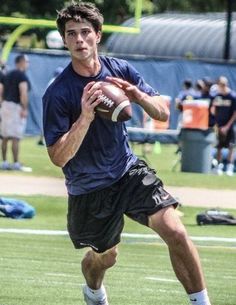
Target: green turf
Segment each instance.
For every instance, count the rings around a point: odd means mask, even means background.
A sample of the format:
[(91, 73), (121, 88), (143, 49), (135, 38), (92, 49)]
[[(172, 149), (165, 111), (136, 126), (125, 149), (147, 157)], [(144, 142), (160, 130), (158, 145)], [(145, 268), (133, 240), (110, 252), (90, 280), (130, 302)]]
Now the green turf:
[[(16, 172), (15, 170), (13, 174), (20, 175), (26, 175), (54, 177), (64, 177), (60, 168), (53, 165), (48, 156), (46, 146), (37, 145), (38, 137), (25, 137), (20, 144), (20, 160), (24, 165), (32, 168), (33, 169), (32, 173)], [(1, 174), (12, 174), (12, 171), (1, 171)], [(11, 153), (9, 149), (8, 154), (8, 160), (11, 161)]]
[[(213, 189), (235, 189), (236, 181), (236, 174), (234, 177), (222, 176), (218, 176), (209, 174), (185, 173), (180, 171), (180, 163), (177, 167), (176, 171), (172, 171), (173, 165), (177, 158), (175, 153), (176, 149), (176, 145), (168, 144), (161, 144), (161, 153), (157, 154), (154, 151), (153, 146), (150, 146), (151, 152), (147, 154), (149, 164), (156, 169), (158, 174), (166, 185), (175, 186), (203, 187)], [(15, 172), (16, 175), (26, 175), (54, 177), (63, 177), (61, 169), (53, 165), (49, 159), (45, 146), (41, 146), (37, 145), (38, 137), (27, 137), (22, 140), (21, 147), (21, 153), (20, 153), (22, 162), (27, 166), (32, 167), (33, 171), (30, 173)], [(141, 152), (141, 146), (134, 146), (134, 152), (139, 156)], [(1, 171), (2, 175), (9, 173)]]
[[(211, 174), (194, 173), (180, 172), (180, 161), (174, 171), (173, 166), (180, 156), (176, 155), (177, 146), (172, 144), (161, 144), (161, 152), (157, 154), (155, 152), (154, 146), (150, 145), (149, 147), (151, 151), (146, 154), (148, 163), (157, 170), (157, 174), (159, 175), (166, 185), (177, 186), (202, 187), (212, 189), (230, 189), (235, 190), (236, 180), (236, 173), (233, 177), (229, 177), (225, 175), (219, 176)], [(142, 155), (141, 149), (141, 145), (134, 145), (134, 152), (138, 155)]]
[[(81, 290), (83, 279), (80, 272), (80, 262), (85, 250), (75, 251), (68, 236), (47, 236), (6, 233), (0, 233), (0, 281), (1, 285), (0, 294), (0, 305), (70, 305), (83, 304)], [(176, 280), (171, 267), (166, 246), (159, 240), (134, 239), (129, 237), (124, 237), (119, 247), (120, 249), (117, 265), (107, 273), (106, 282), (107, 289), (109, 293), (110, 305), (151, 305), (155, 304), (162, 305), (183, 305), (188, 304), (183, 288)], [(206, 276), (209, 290), (214, 305), (235, 305), (236, 295), (236, 276), (234, 270), (236, 254), (236, 242), (230, 244), (218, 242), (211, 243), (207, 242), (195, 242), (198, 246)], [(0, 228), (66, 230), (66, 216), (67, 204), (65, 198), (40, 196), (24, 196), (17, 198), (25, 200), (33, 205), (36, 209), (36, 216), (30, 220), (16, 220), (0, 218)], [(199, 209), (190, 207), (182, 207), (181, 212), (185, 213), (182, 218), (191, 236), (208, 236), (235, 237), (235, 227), (227, 226), (208, 226), (200, 227), (196, 225), (195, 216)], [(153, 233), (148, 229), (126, 218), (124, 233)], [(232, 214), (236, 210), (229, 210)]]
[[(14, 220), (7, 218), (0, 218), (0, 227), (5, 228), (19, 228), (36, 229), (59, 230), (66, 230), (67, 199), (62, 197), (42, 196), (14, 196), (14, 198), (18, 198), (26, 201), (36, 208), (36, 215), (33, 219), (27, 220)], [(184, 206), (178, 209), (183, 213), (182, 220), (186, 227), (190, 235), (197, 236), (206, 236), (231, 237), (235, 237), (235, 226), (198, 226), (196, 222), (196, 214), (205, 210), (204, 208), (200, 208)], [(126, 218), (125, 227), (124, 231), (128, 233), (138, 232), (139, 233), (153, 233), (150, 229)], [(224, 209), (236, 217), (236, 210)]]
[[(78, 251), (74, 250), (68, 237), (19, 235), (9, 234), (0, 234), (1, 252), (0, 267), (1, 271), (0, 276), (1, 287), (0, 294), (0, 305), (70, 305), (83, 304), (81, 290), (83, 279), (80, 272), (80, 262), (85, 250)], [(187, 299), (182, 287), (176, 280), (171, 267), (166, 246), (158, 243), (150, 244), (128, 243), (122, 242), (119, 248), (119, 254), (116, 266), (108, 271), (105, 282), (109, 295), (110, 305), (118, 305), (122, 304), (129, 305), (151, 305), (155, 304), (164, 305), (188, 305)], [(222, 305), (235, 305), (236, 295), (234, 264), (235, 263), (236, 248), (204, 247), (199, 250), (206, 276), (209, 291), (213, 304)]]
[[(80, 272), (80, 261), (85, 251), (78, 251), (74, 250), (68, 236), (47, 236), (0, 233), (0, 305), (72, 305), (83, 304), (81, 290), (83, 279)], [(188, 303), (182, 287), (176, 280), (171, 267), (166, 246), (158, 240), (154, 239), (148, 241), (144, 238), (134, 239), (126, 237), (122, 239), (117, 265), (107, 273), (106, 284), (109, 295), (110, 305), (187, 305)], [(236, 256), (236, 247), (235, 242), (230, 243), (216, 242), (195, 242), (198, 246), (206, 276), (209, 290), (213, 305), (236, 305), (236, 277), (234, 269)], [(66, 230), (66, 217), (67, 203), (65, 198), (41, 196), (13, 196), (17, 198), (25, 200), (36, 208), (36, 216), (31, 220), (15, 220), (0, 218), (0, 228), (33, 229)], [(159, 174), (166, 184), (171, 185), (235, 189), (236, 178), (222, 177), (190, 173), (172, 172), (171, 167), (175, 157), (175, 145), (163, 145), (161, 154), (150, 153), (148, 156), (150, 164), (157, 169)], [(37, 145), (37, 138), (25, 138), (22, 142), (22, 161), (33, 168), (33, 172), (24, 175), (63, 177), (60, 169), (52, 165), (47, 155), (46, 148)], [(206, 236), (235, 238), (235, 226), (197, 226), (195, 218), (197, 213), (203, 211), (203, 208), (181, 207), (180, 210), (184, 215), (182, 219), (188, 231), (191, 236)], [(147, 228), (137, 224), (126, 218), (124, 232), (129, 233), (153, 233)], [(235, 215), (235, 210), (227, 210)], [(3, 172), (1, 178), (8, 173)]]

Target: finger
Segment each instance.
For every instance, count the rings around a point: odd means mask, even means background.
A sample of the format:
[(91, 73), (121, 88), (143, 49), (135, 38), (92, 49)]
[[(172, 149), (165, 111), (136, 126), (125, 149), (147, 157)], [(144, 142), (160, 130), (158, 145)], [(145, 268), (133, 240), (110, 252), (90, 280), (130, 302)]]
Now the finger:
[(124, 86), (125, 81), (121, 79), (113, 77), (111, 77), (107, 76), (106, 79), (108, 81), (115, 84), (116, 85), (121, 88)]
[(92, 87), (95, 83), (95, 81), (91, 81), (93, 82), (89, 82), (84, 88), (84, 91), (88, 92)]
[(102, 98), (101, 94), (102, 96), (102, 91), (100, 90), (96, 90), (88, 99), (87, 101), (90, 106), (93, 105), (95, 107), (93, 104), (98, 100), (100, 101), (98, 102), (99, 104), (102, 100)]

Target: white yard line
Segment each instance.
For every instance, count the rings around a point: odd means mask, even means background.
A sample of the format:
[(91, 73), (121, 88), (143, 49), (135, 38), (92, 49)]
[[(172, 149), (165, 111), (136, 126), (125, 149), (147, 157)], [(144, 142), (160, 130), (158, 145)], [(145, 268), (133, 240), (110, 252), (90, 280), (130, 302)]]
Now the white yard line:
[[(0, 228), (0, 233), (10, 233), (21, 234), (40, 235), (44, 235), (49, 236), (53, 235), (60, 236), (67, 236), (68, 232), (67, 231), (57, 230), (46, 230), (26, 229), (5, 228)], [(212, 241), (219, 242), (232, 243), (236, 243), (236, 238), (213, 237), (207, 236), (190, 236), (191, 239), (197, 241)], [(122, 233), (121, 236), (125, 238), (140, 239), (144, 239), (148, 240), (153, 239), (161, 240), (161, 239), (158, 235), (150, 234), (146, 234), (126, 233)]]
[(177, 280), (164, 278), (156, 277), (145, 277), (145, 279), (150, 280), (156, 281), (167, 282), (179, 283)]

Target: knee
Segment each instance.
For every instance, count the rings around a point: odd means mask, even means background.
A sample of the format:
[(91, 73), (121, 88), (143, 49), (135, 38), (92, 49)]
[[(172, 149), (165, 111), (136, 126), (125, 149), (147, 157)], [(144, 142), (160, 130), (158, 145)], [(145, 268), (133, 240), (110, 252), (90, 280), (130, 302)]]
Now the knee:
[(95, 268), (106, 269), (110, 268), (115, 265), (118, 253), (118, 251), (117, 247), (114, 247), (101, 254), (96, 253), (93, 251), (92, 250), (88, 251), (82, 261), (82, 270), (85, 270)]
[(165, 239), (166, 242), (168, 246), (180, 247), (184, 247), (188, 244), (190, 240), (186, 230), (184, 226), (180, 226), (180, 227), (173, 229), (175, 230), (170, 229), (168, 232), (167, 236)]
[(118, 251), (117, 247), (114, 247), (110, 249), (105, 252), (101, 255), (101, 262), (103, 266), (105, 269), (110, 268), (115, 265), (115, 264), (117, 260)]
[(93, 251), (91, 250), (87, 252), (84, 257), (81, 263), (82, 267), (82, 270), (92, 269), (90, 268), (92, 267), (94, 263), (94, 260)]

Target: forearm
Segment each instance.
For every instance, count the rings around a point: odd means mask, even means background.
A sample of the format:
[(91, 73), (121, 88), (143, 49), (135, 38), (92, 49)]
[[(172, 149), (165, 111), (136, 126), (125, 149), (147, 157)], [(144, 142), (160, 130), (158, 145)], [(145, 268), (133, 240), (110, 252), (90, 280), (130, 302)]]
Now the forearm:
[(234, 113), (226, 125), (229, 130), (234, 123), (235, 121), (236, 123), (236, 112), (234, 112)]
[(3, 100), (3, 86), (0, 82), (0, 104)]
[(82, 116), (80, 116), (76, 122), (72, 125), (71, 129), (60, 138), (58, 140), (54, 145), (48, 147), (48, 153), (51, 160), (55, 165), (60, 167), (64, 167), (67, 162), (72, 159), (79, 149), (88, 130), (91, 123), (92, 122)]
[(20, 104), (24, 110), (27, 110), (28, 106), (28, 98), (27, 94), (22, 94), (20, 97)]
[(161, 96), (150, 96), (145, 93), (142, 93), (139, 100), (137, 102), (151, 118), (162, 121), (167, 121), (169, 117), (170, 113), (168, 108), (166, 104)]

